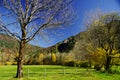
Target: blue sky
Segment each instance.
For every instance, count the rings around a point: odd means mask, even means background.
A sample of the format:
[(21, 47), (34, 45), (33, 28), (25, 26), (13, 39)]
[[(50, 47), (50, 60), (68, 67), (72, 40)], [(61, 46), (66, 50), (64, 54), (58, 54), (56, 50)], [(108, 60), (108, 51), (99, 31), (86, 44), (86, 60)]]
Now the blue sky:
[[(84, 22), (86, 18), (85, 18), (87, 13), (88, 15), (90, 11), (95, 11), (93, 10), (99, 9), (103, 11), (104, 12), (120, 12), (120, 0), (74, 0), (74, 9), (76, 13), (77, 13), (75, 18), (77, 19), (74, 21), (72, 26), (69, 26), (63, 29), (58, 29), (53, 31), (49, 33), (47, 34), (49, 34), (46, 39), (42, 37), (41, 38), (37, 38), (34, 40), (29, 43), (31, 43), (35, 45), (37, 45), (43, 47), (48, 47), (53, 45), (57, 43), (62, 41), (71, 36), (73, 36), (77, 34), (81, 31), (82, 31), (82, 28), (84, 28)], [(4, 12), (4, 10), (0, 10), (0, 14), (2, 12)], [(54, 34), (54, 32), (58, 33), (56, 34)], [(51, 34), (52, 32), (53, 34)]]
[(74, 3), (74, 9), (77, 13), (77, 18), (76, 16), (77, 20), (74, 22), (72, 23), (75, 24), (65, 29), (60, 31), (59, 34), (63, 35), (61, 37), (57, 36), (54, 36), (54, 35), (50, 37), (49, 37), (48, 41), (45, 40), (44, 42), (44, 39), (40, 42), (37, 43), (37, 45), (44, 47), (50, 46), (55, 44), (69, 37), (70, 36), (72, 36), (78, 34), (82, 29), (83, 26), (84, 28), (84, 20), (87, 13), (88, 15), (90, 11), (93, 11), (99, 9), (104, 12), (120, 12), (120, 3), (119, 5), (120, 0), (75, 0)]

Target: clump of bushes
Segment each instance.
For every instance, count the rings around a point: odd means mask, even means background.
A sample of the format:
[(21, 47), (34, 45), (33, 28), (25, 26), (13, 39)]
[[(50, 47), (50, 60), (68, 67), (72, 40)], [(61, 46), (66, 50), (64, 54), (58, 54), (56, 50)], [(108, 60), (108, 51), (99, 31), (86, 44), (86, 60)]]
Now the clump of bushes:
[(65, 62), (64, 66), (65, 64), (65, 66), (69, 66), (73, 67), (76, 66), (76, 62), (74, 61), (68, 61), (70, 62)]
[(94, 67), (94, 69), (98, 70), (97, 71), (101, 70), (102, 66), (98, 64), (95, 64)]
[(86, 68), (89, 67), (89, 66), (88, 62), (84, 61), (83, 61), (79, 63), (79, 66), (82, 67)]
[(10, 62), (8, 61), (4, 64), (7, 65), (16, 65), (18, 63), (16, 62)]

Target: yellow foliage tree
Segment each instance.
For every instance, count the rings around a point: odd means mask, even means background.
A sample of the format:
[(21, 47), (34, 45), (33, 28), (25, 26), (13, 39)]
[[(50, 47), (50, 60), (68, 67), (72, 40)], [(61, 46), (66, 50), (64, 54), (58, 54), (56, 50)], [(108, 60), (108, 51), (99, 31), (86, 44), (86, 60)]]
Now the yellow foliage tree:
[(57, 58), (56, 60), (56, 55), (53, 53), (51, 54), (52, 62), (56, 62)]
[(40, 61), (42, 61), (44, 57), (43, 53), (40, 53), (39, 58)]
[[(106, 54), (108, 54), (110, 50), (107, 51), (107, 53), (104, 49), (100, 48), (97, 48), (96, 51), (91, 54), (92, 57), (91, 57), (93, 65), (97, 68), (95, 69), (99, 69), (98, 70), (104, 66), (105, 67), (106, 58)], [(117, 64), (118, 64), (119, 60), (120, 62), (119, 56), (120, 58), (120, 53), (119, 55), (118, 50), (112, 50), (111, 54), (108, 55), (111, 56), (111, 60), (112, 59), (110, 64), (112, 65)], [(107, 47), (107, 46), (106, 45), (106, 47)]]
[(37, 60), (38, 64), (43, 64), (43, 61), (44, 57), (43, 53), (40, 53), (38, 56)]
[(105, 54), (106, 52), (101, 48), (97, 48), (97, 50), (91, 54), (92, 64), (93, 66), (94, 64), (94, 67), (98, 70), (100, 70), (104, 64), (105, 60)]

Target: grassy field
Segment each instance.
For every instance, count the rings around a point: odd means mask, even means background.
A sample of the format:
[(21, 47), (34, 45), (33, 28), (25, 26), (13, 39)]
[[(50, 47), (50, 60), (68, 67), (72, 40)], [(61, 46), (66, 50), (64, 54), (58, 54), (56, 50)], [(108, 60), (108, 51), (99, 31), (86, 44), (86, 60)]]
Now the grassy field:
[[(21, 80), (120, 80), (120, 74), (111, 74), (98, 72), (93, 69), (88, 69), (88, 70), (84, 68), (66, 67), (68, 66), (60, 66), (44, 65), (27, 65), (29, 66), (24, 66), (24, 78)], [(16, 66), (0, 66), (0, 80), (20, 80), (18, 79), (12, 78), (15, 76), (16, 70)]]

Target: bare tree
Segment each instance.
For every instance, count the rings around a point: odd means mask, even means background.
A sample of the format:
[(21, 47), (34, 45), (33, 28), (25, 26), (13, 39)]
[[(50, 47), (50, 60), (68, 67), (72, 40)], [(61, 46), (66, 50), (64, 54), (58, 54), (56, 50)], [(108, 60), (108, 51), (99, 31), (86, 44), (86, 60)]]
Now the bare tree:
[(72, 0), (2, 0), (0, 4), (1, 4), (0, 10), (1, 8), (2, 12), (0, 14), (0, 28), (1, 32), (5, 32), (10, 36), (15, 39), (18, 40), (20, 46), (19, 47), (19, 56), (17, 58), (17, 72), (16, 77), (20, 77), (19, 78), (23, 77), (23, 66), (25, 53), (25, 49), (26, 43), (27, 43), (32, 40), (36, 36), (41, 34), (41, 36), (45, 36), (42, 32), (47, 29), (53, 29), (61, 27), (65, 27), (66, 25), (70, 24), (73, 17), (73, 14), (71, 6)]

